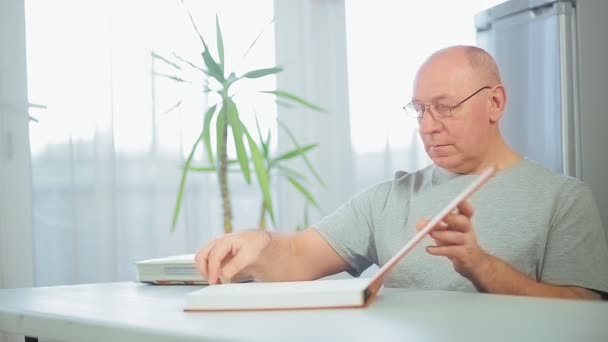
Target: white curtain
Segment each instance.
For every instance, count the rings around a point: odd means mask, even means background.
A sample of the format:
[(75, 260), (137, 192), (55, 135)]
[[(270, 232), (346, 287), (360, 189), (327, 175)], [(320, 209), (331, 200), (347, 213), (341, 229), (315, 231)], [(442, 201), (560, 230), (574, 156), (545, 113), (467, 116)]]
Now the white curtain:
[[(180, 2), (175, 0), (151, 1), (136, 0), (126, 1), (28, 0), (26, 4), (29, 100), (47, 107), (29, 111), (39, 121), (29, 126), (32, 151), (35, 275), (37, 285), (49, 285), (134, 279), (134, 261), (142, 259), (196, 251), (203, 243), (222, 232), (221, 209), (215, 174), (191, 174), (188, 178), (181, 215), (175, 233), (170, 232), (172, 215), (178, 188), (181, 166), (201, 128), (205, 109), (219, 99), (204, 95), (204, 78), (192, 78), (193, 84), (179, 84), (161, 76), (175, 73), (166, 63), (152, 57), (152, 52), (171, 58), (173, 52), (202, 66), (200, 42)], [(217, 12), (223, 29), (227, 64), (238, 71), (274, 66), (273, 10), (271, 1), (185, 1), (216, 57), (215, 16)], [(233, 197), (235, 227), (253, 227), (257, 221), (260, 199), (255, 185), (248, 186), (237, 174), (230, 178), (232, 190), (239, 195)], [(254, 109), (260, 119), (263, 131), (275, 129), (276, 106), (272, 98), (255, 102), (245, 86), (235, 97), (248, 124), (252, 122)], [(256, 88), (272, 89), (276, 81), (271, 77), (256, 84)], [(262, 36), (244, 60), (243, 55), (253, 40), (263, 31)], [(197, 164), (205, 164), (206, 158), (201, 149), (194, 159)], [(165, 113), (181, 99), (183, 105), (170, 113)]]
[[(277, 63), (287, 66), (286, 71), (278, 76), (277, 83), (280, 88), (300, 94), (327, 110), (321, 113), (299, 108), (279, 108), (279, 116), (282, 121), (295, 128), (293, 133), (301, 140), (309, 143), (318, 142), (320, 146), (310, 154), (312, 163), (320, 174), (325, 186), (312, 182), (311, 191), (318, 200), (321, 211), (309, 207), (307, 211), (304, 199), (286, 182), (279, 182), (279, 206), (280, 214), (279, 227), (286, 230), (303, 222), (311, 224), (332, 211), (353, 194), (353, 165), (350, 135), (348, 93), (348, 77), (346, 67), (346, 38), (344, 22), (344, 1), (288, 0), (275, 1), (276, 25), (276, 41)], [(284, 131), (279, 131), (278, 142), (278, 150), (283, 150), (290, 139)], [(294, 168), (301, 170), (305, 168), (305, 164), (300, 161), (293, 161)]]

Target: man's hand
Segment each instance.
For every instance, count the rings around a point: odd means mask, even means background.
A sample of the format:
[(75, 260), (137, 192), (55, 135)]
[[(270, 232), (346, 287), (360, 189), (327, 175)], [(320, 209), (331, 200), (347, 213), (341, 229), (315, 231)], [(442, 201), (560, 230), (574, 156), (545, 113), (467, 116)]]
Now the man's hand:
[[(458, 206), (458, 213), (449, 213), (443, 221), (431, 230), (430, 236), (435, 240), (437, 246), (431, 246), (427, 247), (427, 253), (434, 255), (447, 257), (453, 264), (454, 269), (463, 276), (471, 280), (477, 274), (483, 271), (492, 257), (483, 250), (478, 244), (471, 220), (473, 213), (473, 208), (467, 201), (463, 201)], [(429, 220), (419, 220), (416, 225), (417, 230), (422, 229)]]
[[(514, 269), (509, 264), (486, 252), (478, 245), (471, 219), (473, 212), (472, 206), (466, 201), (458, 205), (458, 212), (449, 214), (444, 220), (431, 230), (430, 236), (436, 241), (436, 246), (427, 246), (427, 252), (433, 255), (446, 257), (450, 259), (454, 268), (457, 272), (471, 281), (479, 291), (504, 294), (566, 298), (591, 299), (601, 299), (600, 295), (588, 289), (575, 286), (558, 286), (537, 281)], [(417, 222), (416, 227), (420, 231), (430, 220), (424, 219)]]
[(229, 282), (236, 275), (242, 271), (246, 271), (246, 268), (252, 266), (262, 251), (269, 245), (271, 238), (268, 232), (260, 230), (249, 230), (225, 235), (212, 241), (200, 250), (195, 256), (196, 266), (210, 284), (216, 284), (220, 282)]

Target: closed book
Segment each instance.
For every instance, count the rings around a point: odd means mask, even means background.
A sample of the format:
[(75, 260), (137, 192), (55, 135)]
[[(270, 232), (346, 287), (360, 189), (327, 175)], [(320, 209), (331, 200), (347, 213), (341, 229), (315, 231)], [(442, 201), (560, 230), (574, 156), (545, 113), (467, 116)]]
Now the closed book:
[[(195, 263), (195, 254), (182, 254), (158, 258), (143, 260), (136, 262), (137, 281), (145, 283), (160, 285), (207, 285), (208, 282), (197, 269)], [(251, 278), (242, 278), (235, 278), (235, 282), (251, 281)]]
[(184, 254), (144, 260), (136, 262), (137, 276), (137, 280), (140, 282), (155, 284), (208, 284), (207, 280), (203, 278), (196, 268), (194, 258), (194, 254)]

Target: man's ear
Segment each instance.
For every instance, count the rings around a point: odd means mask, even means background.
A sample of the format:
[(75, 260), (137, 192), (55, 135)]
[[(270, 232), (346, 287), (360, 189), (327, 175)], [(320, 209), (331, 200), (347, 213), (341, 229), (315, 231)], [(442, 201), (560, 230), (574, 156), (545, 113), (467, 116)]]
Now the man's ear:
[(492, 124), (498, 121), (504, 112), (507, 96), (505, 89), (502, 85), (497, 85), (491, 89), (490, 110), (490, 114), (489, 119)]

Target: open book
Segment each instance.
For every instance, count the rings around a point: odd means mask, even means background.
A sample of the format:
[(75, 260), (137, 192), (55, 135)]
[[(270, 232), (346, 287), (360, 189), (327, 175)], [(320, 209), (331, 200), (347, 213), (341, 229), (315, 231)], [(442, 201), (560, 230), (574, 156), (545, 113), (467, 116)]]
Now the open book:
[(495, 172), (495, 168), (491, 167), (479, 175), (476, 179), (437, 214), (386, 263), (382, 266), (372, 278), (365, 278), (330, 280), (322, 280), (291, 282), (257, 282), (242, 284), (224, 284), (208, 286), (199, 290), (186, 294), (184, 311), (215, 311), (248, 310), (299, 309), (328, 308), (355, 307), (365, 307), (375, 298), (388, 272), (430, 232), (432, 228), (440, 222), (461, 203), (481, 187)]

